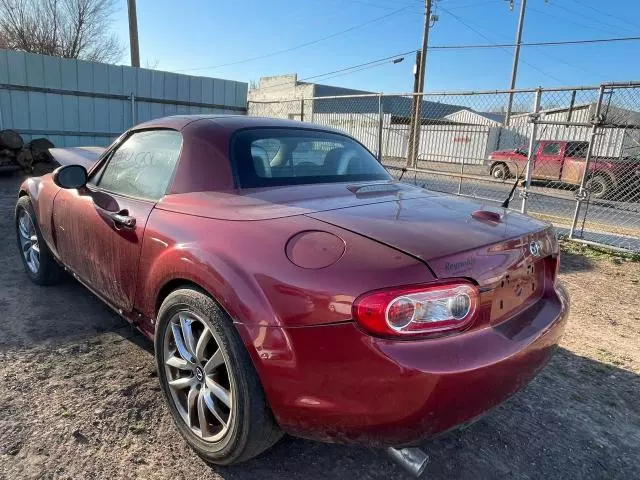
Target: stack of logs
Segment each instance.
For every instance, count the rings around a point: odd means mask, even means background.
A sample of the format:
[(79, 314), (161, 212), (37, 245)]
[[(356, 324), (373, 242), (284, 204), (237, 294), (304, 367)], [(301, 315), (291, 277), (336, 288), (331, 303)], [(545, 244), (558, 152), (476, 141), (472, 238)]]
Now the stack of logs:
[(55, 147), (47, 138), (36, 138), (25, 144), (19, 133), (13, 130), (0, 130), (0, 172), (21, 170), (27, 173), (31, 173), (35, 165), (39, 163), (48, 163), (53, 162), (53, 158), (49, 152), (49, 148)]

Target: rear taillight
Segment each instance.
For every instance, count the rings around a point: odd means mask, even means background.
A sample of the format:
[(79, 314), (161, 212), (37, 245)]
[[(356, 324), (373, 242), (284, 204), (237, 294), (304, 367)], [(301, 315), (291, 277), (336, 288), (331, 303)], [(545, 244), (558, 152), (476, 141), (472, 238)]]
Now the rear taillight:
[(476, 286), (464, 280), (440, 283), (395, 287), (364, 294), (357, 298), (353, 305), (353, 316), (365, 330), (377, 335), (401, 337), (425, 335), (432, 333), (463, 329), (471, 323), (476, 315), (479, 295)]

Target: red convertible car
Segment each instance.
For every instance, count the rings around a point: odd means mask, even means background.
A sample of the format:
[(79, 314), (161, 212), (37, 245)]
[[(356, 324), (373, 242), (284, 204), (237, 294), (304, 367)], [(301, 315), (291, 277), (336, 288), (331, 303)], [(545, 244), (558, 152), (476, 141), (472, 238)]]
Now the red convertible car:
[(36, 284), (54, 284), (65, 269), (154, 342), (161, 388), (179, 431), (198, 454), (212, 463), (227, 464), (249, 459), (273, 445), (284, 432), (307, 439), (402, 448), (474, 420), (525, 386), (544, 366), (564, 330), (570, 304), (557, 279), (560, 252), (551, 226), (520, 214), (396, 182), (363, 145), (338, 131), (298, 122), (237, 116), (176, 116), (146, 122), (127, 131), (92, 163), (63, 165), (51, 174), (26, 180), (20, 188), (15, 214), (18, 243), (27, 274)]

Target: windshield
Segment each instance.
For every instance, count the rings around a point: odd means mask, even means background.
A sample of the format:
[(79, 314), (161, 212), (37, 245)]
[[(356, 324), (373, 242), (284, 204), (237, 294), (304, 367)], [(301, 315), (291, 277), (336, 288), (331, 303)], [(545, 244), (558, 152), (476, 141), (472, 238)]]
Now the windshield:
[(375, 157), (357, 142), (343, 135), (320, 131), (296, 129), (261, 128), (240, 131), (235, 136), (232, 149), (232, 159), (241, 188), (251, 188), (303, 184), (381, 180), (390, 180), (391, 176), (378, 162)]

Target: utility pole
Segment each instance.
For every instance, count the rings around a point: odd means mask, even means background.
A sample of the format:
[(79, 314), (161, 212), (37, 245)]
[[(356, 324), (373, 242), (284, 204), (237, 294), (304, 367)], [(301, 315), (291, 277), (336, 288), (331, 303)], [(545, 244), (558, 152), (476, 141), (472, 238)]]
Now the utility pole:
[(420, 141), (423, 96), (426, 70), (426, 62), (429, 32), (431, 21), (432, 0), (425, 0), (425, 11), (422, 47), (416, 60), (416, 64), (414, 84), (414, 92), (420, 95), (414, 95), (409, 135), (408, 152), (408, 166), (417, 167), (417, 163)]
[[(516, 84), (520, 50), (527, 0), (521, 0), (521, 5), (516, 36), (514, 55), (510, 86), (510, 90), (515, 89)], [(504, 122), (507, 127), (509, 125), (513, 102), (513, 92), (510, 92), (508, 102), (507, 109)], [(510, 7), (513, 8), (513, 0), (511, 0)]]
[(127, 0), (128, 6), (129, 33), (130, 39), (130, 44), (131, 66), (136, 67), (140, 67), (139, 47), (138, 36), (137, 16), (136, 7), (136, 0)]

